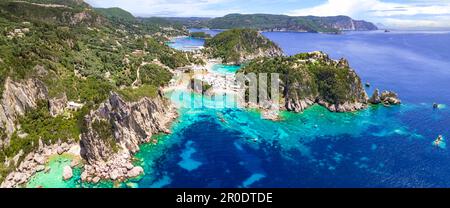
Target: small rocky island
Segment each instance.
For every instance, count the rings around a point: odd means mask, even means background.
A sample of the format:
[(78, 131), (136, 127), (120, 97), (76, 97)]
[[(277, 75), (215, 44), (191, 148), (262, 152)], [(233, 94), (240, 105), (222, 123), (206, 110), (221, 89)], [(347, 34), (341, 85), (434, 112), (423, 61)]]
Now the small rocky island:
[(272, 58), (264, 57), (253, 60), (240, 70), (240, 72), (247, 73), (279, 73), (281, 77), (281, 90), (283, 98), (283, 109), (290, 111), (300, 112), (314, 104), (318, 104), (325, 107), (332, 112), (348, 112), (360, 110), (365, 108), (370, 104), (376, 104), (383, 103), (387, 105), (394, 104), (401, 104), (395, 93), (391, 92), (385, 92), (380, 96), (378, 91), (369, 99), (360, 78), (353, 69), (350, 68), (348, 61), (344, 59), (336, 60), (330, 59), (328, 55), (322, 52), (309, 52), (287, 57), (278, 57)]
[(275, 57), (284, 55), (282, 49), (273, 42), (265, 37), (256, 30), (248, 29), (234, 29), (225, 31), (217, 35), (211, 39), (206, 40), (205, 45), (205, 52), (212, 58), (220, 58), (224, 64), (239, 65), (243, 63), (259, 57)]

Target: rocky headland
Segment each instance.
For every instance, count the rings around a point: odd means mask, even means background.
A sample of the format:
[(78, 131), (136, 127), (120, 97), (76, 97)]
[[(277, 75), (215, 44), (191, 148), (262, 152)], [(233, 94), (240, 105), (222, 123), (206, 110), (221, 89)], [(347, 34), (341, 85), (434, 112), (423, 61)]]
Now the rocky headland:
[(205, 53), (209, 55), (212, 58), (220, 58), (224, 64), (239, 65), (259, 57), (275, 57), (284, 55), (282, 49), (273, 42), (265, 37), (256, 30), (246, 29), (234, 29), (225, 31), (217, 35), (210, 39), (206, 40), (205, 45)]
[(87, 115), (84, 122), (85, 127), (81, 137), (81, 155), (87, 162), (81, 177), (83, 181), (91, 182), (100, 179), (122, 180), (139, 176), (143, 171), (142, 167), (135, 167), (132, 163), (132, 155), (139, 151), (139, 145), (150, 142), (155, 139), (151, 137), (160, 133), (170, 133), (170, 124), (177, 116), (177, 112), (173, 106), (164, 98), (160, 95), (154, 98), (144, 98), (137, 102), (126, 102), (117, 93), (112, 93), (108, 100), (105, 102), (96, 110)]
[(328, 55), (322, 52), (317, 51), (308, 53), (299, 54), (289, 57), (265, 58), (255, 59), (239, 71), (245, 73), (280, 73), (282, 104), (282, 109), (297, 112), (301, 112), (313, 105), (317, 104), (322, 106), (333, 112), (350, 112), (364, 109), (370, 104), (376, 104), (383, 103), (392, 105), (401, 104), (396, 94), (392, 92), (386, 92), (381, 95), (377, 94), (370, 100), (364, 88), (360, 78), (345, 59), (335, 60), (330, 59)]

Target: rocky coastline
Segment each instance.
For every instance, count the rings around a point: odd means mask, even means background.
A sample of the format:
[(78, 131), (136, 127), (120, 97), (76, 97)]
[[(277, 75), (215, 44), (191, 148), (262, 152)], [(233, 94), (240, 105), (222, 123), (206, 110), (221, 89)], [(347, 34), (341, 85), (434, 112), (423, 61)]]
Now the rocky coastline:
[[(116, 93), (111, 93), (111, 97), (96, 110), (91, 112), (85, 119), (85, 123), (86, 129), (81, 136), (81, 156), (85, 159), (87, 163), (81, 176), (82, 181), (95, 183), (101, 180), (123, 181), (127, 179), (136, 177), (144, 173), (143, 167), (138, 166), (134, 166), (132, 162), (132, 156), (139, 151), (139, 145), (150, 142), (157, 143), (157, 140), (152, 136), (161, 133), (170, 134), (170, 125), (178, 116), (177, 112), (170, 102), (160, 95), (155, 98), (144, 98), (137, 102), (126, 102)], [(113, 130), (107, 134), (97, 127), (98, 122), (109, 127), (107, 130)]]
[[(71, 164), (70, 169), (80, 164), (81, 158), (79, 154), (80, 150), (79, 144), (75, 142), (66, 143), (62, 143), (58, 142), (57, 144), (49, 145), (45, 145), (40, 140), (39, 144), (39, 148), (35, 151), (29, 153), (15, 170), (7, 175), (7, 176), (0, 186), (0, 188), (17, 188), (26, 187), (26, 183), (37, 173), (43, 171), (48, 172), (49, 168), (46, 166), (48, 161), (51, 156), (56, 155), (69, 154), (75, 157)], [(72, 175), (68, 178), (65, 178), (65, 180), (70, 179)], [(60, 176), (64, 178), (64, 175)]]

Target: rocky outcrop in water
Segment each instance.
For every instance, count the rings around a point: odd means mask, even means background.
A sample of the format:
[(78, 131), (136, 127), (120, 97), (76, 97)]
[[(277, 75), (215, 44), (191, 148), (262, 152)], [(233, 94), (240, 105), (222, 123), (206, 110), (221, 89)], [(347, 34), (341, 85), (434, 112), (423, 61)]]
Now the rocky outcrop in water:
[(9, 78), (7, 78), (5, 83), (3, 92), (0, 103), (0, 130), (4, 131), (6, 135), (6, 139), (2, 142), (0, 137), (0, 148), (2, 145), (2, 143), (9, 143), (9, 137), (13, 134), (16, 129), (16, 124), (15, 122), (18, 117), (24, 115), (27, 110), (33, 109), (37, 107), (37, 100), (48, 100), (48, 93), (47, 89), (44, 84), (40, 81), (36, 79), (30, 79), (19, 82), (15, 82)]
[(348, 61), (344, 59), (336, 60), (330, 59), (328, 55), (322, 52), (313, 52), (309, 53), (304, 53), (289, 57), (267, 58), (256, 59), (244, 67), (240, 72), (247, 73), (272, 73), (277, 72), (280, 76), (281, 95), (284, 99), (284, 109), (291, 111), (300, 112), (315, 104), (321, 105), (333, 112), (345, 112), (361, 110), (367, 107), (367, 103), (368, 98), (362, 84), (361, 80), (354, 70), (350, 67)]
[(401, 101), (396, 93), (391, 91), (385, 91), (380, 95), (379, 91), (380, 90), (376, 89), (373, 94), (369, 100), (369, 103), (374, 104), (394, 105), (398, 105), (401, 104)]
[(137, 102), (126, 102), (117, 93), (112, 93), (108, 100), (102, 104), (97, 110), (93, 111), (85, 117), (85, 130), (82, 134), (81, 141), (81, 155), (88, 163), (85, 167), (82, 177), (83, 181), (92, 181), (95, 177), (99, 177), (103, 179), (122, 180), (136, 175), (137, 170), (133, 170), (134, 166), (131, 163), (131, 156), (139, 151), (139, 145), (151, 141), (153, 135), (160, 133), (170, 133), (169, 126), (177, 116), (176, 110), (167, 100), (160, 96), (153, 98), (144, 98)]

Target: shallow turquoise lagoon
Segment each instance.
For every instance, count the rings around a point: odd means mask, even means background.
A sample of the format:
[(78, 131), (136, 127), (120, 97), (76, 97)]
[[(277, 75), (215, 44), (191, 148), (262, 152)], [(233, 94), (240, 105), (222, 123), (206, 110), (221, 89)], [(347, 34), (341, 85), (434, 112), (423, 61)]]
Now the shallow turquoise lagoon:
[(229, 65), (217, 64), (213, 66), (212, 71), (215, 72), (222, 74), (233, 74), (237, 72), (240, 68), (239, 66)]

